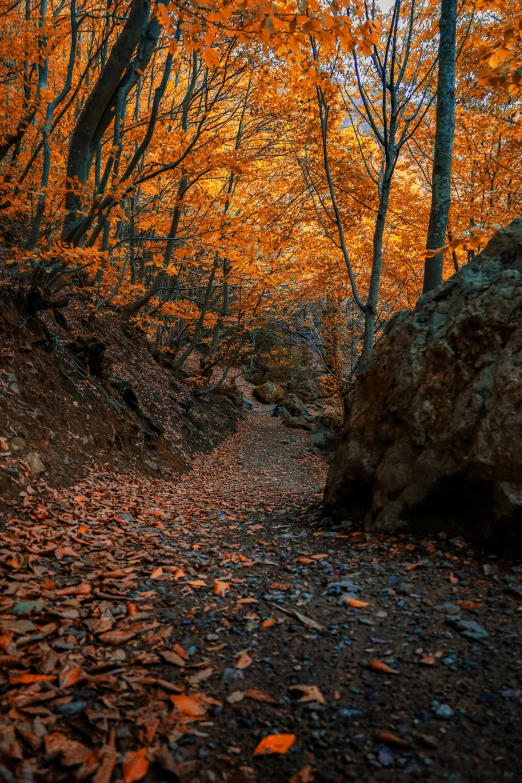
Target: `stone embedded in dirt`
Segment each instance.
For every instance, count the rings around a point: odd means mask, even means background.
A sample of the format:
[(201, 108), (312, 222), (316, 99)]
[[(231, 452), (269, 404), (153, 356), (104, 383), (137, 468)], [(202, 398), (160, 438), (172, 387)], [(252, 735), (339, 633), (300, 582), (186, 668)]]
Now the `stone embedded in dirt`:
[(20, 453), (24, 451), (27, 447), (27, 443), (25, 439), (21, 437), (16, 437), (9, 441), (9, 446), (11, 450), (15, 453)]
[(489, 634), (487, 630), (474, 621), (465, 621), (457, 617), (448, 616), (446, 619), (446, 623), (454, 628), (462, 635), (477, 641), (489, 638)]
[(280, 402), (284, 396), (284, 389), (279, 385), (270, 381), (258, 386), (254, 387), (253, 394), (262, 404), (272, 404)]
[(45, 472), (46, 468), (39, 455), (37, 452), (32, 452), (27, 455), (27, 463), (28, 462), (31, 474), (35, 475), (39, 475)]
[(290, 417), (290, 414), (288, 410), (281, 404), (277, 404), (274, 409), (272, 413), (272, 416), (277, 418), (277, 417), (281, 418), (286, 419)]
[(390, 320), (367, 368), (357, 384), (345, 430), (328, 477), (325, 498), (325, 512), (338, 518), (356, 517), (366, 529), (390, 533), (406, 527), (436, 530), (456, 523), (468, 538), (497, 541), (507, 548), (522, 544), (522, 390), (522, 218), (518, 218), (494, 236), (483, 252), (437, 289), (421, 297), (414, 310), (399, 313)]
[(300, 416), (308, 414), (306, 406), (299, 397), (292, 393), (287, 393), (281, 402), (281, 405), (288, 410), (289, 413), (293, 416)]
[(435, 609), (443, 612), (448, 615), (455, 615), (460, 614), (461, 610), (460, 606), (449, 602), (446, 602), (435, 606)]
[(435, 713), (436, 717), (440, 719), (450, 719), (454, 716), (454, 712), (449, 705), (442, 704), (436, 709)]

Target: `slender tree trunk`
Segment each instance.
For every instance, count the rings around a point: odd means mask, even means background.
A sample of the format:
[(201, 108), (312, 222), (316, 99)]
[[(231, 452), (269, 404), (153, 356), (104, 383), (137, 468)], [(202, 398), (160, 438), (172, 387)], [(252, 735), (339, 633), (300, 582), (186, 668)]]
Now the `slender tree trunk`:
[[(432, 182), (432, 200), (427, 240), (427, 250), (436, 250), (445, 244), (448, 219), (451, 200), (451, 177), (453, 142), (455, 125), (455, 84), (456, 62), (457, 14), (457, 0), (441, 0), (438, 88), (437, 93), (436, 128)], [(426, 258), (424, 272), (423, 293), (430, 291), (442, 283), (443, 267), (443, 252)]]
[(80, 113), (71, 137), (67, 165), (67, 173), (68, 187), (66, 197), (66, 214), (64, 238), (68, 235), (70, 225), (75, 222), (77, 213), (81, 208), (82, 199), (81, 188), (86, 185), (92, 159), (92, 146), (98, 126), (106, 109), (111, 103), (138, 44), (149, 15), (149, 0), (132, 0), (126, 22), (114, 45), (106, 62)]

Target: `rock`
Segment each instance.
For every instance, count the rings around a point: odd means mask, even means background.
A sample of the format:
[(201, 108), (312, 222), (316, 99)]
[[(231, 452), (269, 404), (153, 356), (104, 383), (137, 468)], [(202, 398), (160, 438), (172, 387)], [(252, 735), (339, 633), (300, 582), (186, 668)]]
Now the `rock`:
[(405, 528), (438, 530), (442, 527), (458, 527), (469, 539), (498, 542), (506, 547), (522, 546), (522, 356), (522, 218), (517, 218), (490, 241), (484, 251), (445, 283), (420, 298), (414, 310), (398, 313), (390, 320), (367, 367), (355, 387), (352, 406), (326, 484), (324, 511), (338, 519), (358, 518), (359, 527), (388, 533)]
[(446, 623), (454, 628), (463, 635), (474, 640), (481, 640), (489, 638), (489, 633), (484, 628), (474, 621), (465, 621), (457, 617), (449, 616), (446, 619)]
[(280, 402), (283, 398), (285, 396), (283, 388), (277, 384), (271, 382), (267, 382), (259, 386), (254, 387), (253, 394), (262, 404), (271, 404)]
[(437, 718), (442, 719), (451, 719), (454, 714), (453, 710), (447, 704), (441, 704), (436, 710), (435, 714)]
[(146, 466), (155, 471), (159, 471), (160, 467), (158, 463), (152, 460), (148, 459), (144, 459), (143, 462)]
[(27, 462), (28, 462), (31, 474), (35, 475), (39, 475), (45, 472), (46, 468), (37, 452), (32, 452), (27, 455)]
[(290, 414), (286, 408), (283, 405), (279, 404), (277, 405), (276, 405), (272, 413), (273, 418), (274, 417), (279, 417), (285, 419), (289, 418)]
[(239, 408), (243, 408), (243, 394), (235, 384), (234, 382), (230, 384), (225, 384), (220, 387), (219, 386), (215, 393), (224, 396), (228, 399), (235, 405)]
[(293, 416), (298, 416), (307, 415), (308, 413), (307, 409), (304, 403), (295, 394), (291, 393), (286, 393), (280, 404)]
[(306, 402), (311, 402), (315, 400), (323, 394), (323, 390), (320, 382), (315, 377), (304, 377), (298, 376), (290, 379), (287, 385), (287, 391), (291, 393)]
[(289, 416), (285, 421), (285, 426), (295, 429), (301, 429), (309, 431), (312, 431), (313, 427), (311, 423), (302, 416)]
[(25, 451), (27, 447), (27, 443), (25, 439), (21, 437), (16, 437), (9, 441), (9, 446), (11, 450), (15, 453), (20, 453)]
[(448, 615), (456, 615), (460, 614), (461, 609), (458, 605), (448, 602), (446, 602), (435, 606), (435, 609), (443, 612)]

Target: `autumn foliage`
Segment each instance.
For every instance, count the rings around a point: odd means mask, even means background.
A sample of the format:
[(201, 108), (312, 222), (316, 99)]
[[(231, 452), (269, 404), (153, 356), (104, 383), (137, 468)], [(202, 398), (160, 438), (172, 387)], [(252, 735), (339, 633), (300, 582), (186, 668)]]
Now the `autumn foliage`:
[[(215, 366), (230, 367), (250, 350), (253, 331), (269, 324), (284, 325), (296, 338), (321, 352), (328, 365), (328, 352), (339, 352), (331, 374), (349, 378), (356, 369), (364, 331), (368, 346), (394, 311), (412, 305), (420, 293), (430, 199), (437, 47), (438, 2), (395, 2), (393, 13), (358, 1), (263, 4), (244, 0), (159, 4), (122, 0), (111, 5), (95, 0), (6, 2), (0, 13), (0, 218), (7, 237), (14, 224), (21, 240), (3, 249), (9, 284), (22, 279), (32, 310), (66, 306), (71, 289), (81, 287), (89, 291), (93, 319), (102, 308), (136, 321), (179, 367), (201, 342), (207, 345), (201, 384), (209, 384)], [(457, 109), (451, 208), (446, 246), (445, 275), (468, 260), (494, 230), (520, 212), (520, 94), (521, 6), (519, 1), (476, 0), (462, 5), (458, 16)], [(398, 101), (395, 135), (391, 140), (393, 100)], [(382, 76), (392, 66), (392, 79)]]

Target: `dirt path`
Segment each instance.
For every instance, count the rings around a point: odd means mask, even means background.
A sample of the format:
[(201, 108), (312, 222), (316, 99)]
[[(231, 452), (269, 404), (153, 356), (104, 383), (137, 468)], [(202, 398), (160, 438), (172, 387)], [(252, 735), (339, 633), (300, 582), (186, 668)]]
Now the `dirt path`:
[[(35, 486), (8, 520), (0, 562), (3, 569), (0, 650), (2, 717), (0, 721), (0, 780), (86, 781), (134, 780), (248, 783), (428, 780), (450, 783), (522, 781), (518, 748), (522, 727), (521, 566), (477, 554), (461, 540), (386, 538), (322, 528), (319, 502), (327, 464), (310, 452), (307, 434), (284, 429), (279, 421), (257, 413), (240, 425), (240, 431), (209, 455), (202, 455), (178, 485), (99, 473), (73, 490), (58, 492)], [(296, 735), (286, 755), (252, 755), (260, 740), (274, 734)]]

